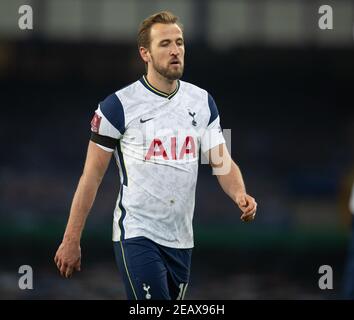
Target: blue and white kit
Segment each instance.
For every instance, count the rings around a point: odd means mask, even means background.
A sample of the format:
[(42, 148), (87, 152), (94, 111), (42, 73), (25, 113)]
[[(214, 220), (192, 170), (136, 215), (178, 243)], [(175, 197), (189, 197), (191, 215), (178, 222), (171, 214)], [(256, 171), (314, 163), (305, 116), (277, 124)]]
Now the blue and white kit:
[[(153, 87), (144, 76), (142, 78), (128, 86), (110, 95), (99, 104), (91, 123), (91, 140), (107, 152), (113, 152), (119, 169), (120, 188), (113, 219), (113, 240), (115, 244), (115, 252), (121, 250), (122, 265), (129, 276), (128, 285), (134, 286), (135, 279), (142, 276), (129, 274), (129, 264), (132, 268), (134, 263), (126, 261), (127, 257), (124, 253), (124, 246), (131, 241), (130, 249), (143, 239), (167, 250), (181, 250), (192, 249), (194, 245), (192, 224), (195, 202), (195, 194), (198, 170), (199, 150), (205, 153), (212, 148), (225, 142), (220, 125), (219, 114), (213, 98), (208, 92), (192, 84), (178, 80), (174, 93), (166, 94)], [(137, 284), (144, 294), (148, 285), (153, 292), (152, 284), (147, 281)], [(182, 285), (177, 286), (178, 290), (184, 290), (188, 279), (181, 279)], [(185, 256), (185, 267), (190, 268), (190, 259)], [(139, 298), (137, 294), (133, 298)]]

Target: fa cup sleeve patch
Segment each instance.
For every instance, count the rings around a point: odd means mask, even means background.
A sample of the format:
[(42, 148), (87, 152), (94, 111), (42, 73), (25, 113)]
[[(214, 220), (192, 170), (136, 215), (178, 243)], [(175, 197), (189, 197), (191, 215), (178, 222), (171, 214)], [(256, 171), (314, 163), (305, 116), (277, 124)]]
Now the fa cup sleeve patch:
[(99, 132), (99, 129), (102, 117), (100, 117), (96, 112), (93, 118), (92, 117), (91, 126), (91, 131), (97, 133)]

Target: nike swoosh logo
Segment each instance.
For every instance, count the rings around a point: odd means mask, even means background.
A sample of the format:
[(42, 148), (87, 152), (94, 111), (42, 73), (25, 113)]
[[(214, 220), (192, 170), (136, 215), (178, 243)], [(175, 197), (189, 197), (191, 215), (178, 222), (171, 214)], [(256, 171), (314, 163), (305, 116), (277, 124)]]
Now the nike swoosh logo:
[(140, 123), (144, 123), (150, 120), (154, 119), (155, 118), (150, 118), (143, 120), (141, 117), (140, 119)]

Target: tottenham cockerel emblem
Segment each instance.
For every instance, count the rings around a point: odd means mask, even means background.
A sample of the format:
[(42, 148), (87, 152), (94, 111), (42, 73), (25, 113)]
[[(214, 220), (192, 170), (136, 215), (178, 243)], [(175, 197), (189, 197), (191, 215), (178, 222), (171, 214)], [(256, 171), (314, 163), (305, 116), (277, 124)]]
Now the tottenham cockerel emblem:
[(197, 123), (194, 117), (195, 117), (196, 113), (195, 112), (191, 112), (188, 108), (189, 114), (193, 119), (192, 122), (193, 127), (194, 126), (198, 125), (197, 124)]
[(151, 294), (149, 292), (150, 286), (146, 286), (145, 282), (144, 284), (143, 282), (143, 290), (147, 292), (146, 293), (145, 298), (147, 299), (151, 299)]

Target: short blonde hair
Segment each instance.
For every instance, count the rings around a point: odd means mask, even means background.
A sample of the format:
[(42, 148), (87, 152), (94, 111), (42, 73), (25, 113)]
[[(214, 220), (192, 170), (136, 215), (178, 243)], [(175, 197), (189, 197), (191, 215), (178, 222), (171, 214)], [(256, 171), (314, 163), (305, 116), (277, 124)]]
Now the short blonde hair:
[(183, 31), (183, 26), (179, 23), (178, 22), (179, 18), (172, 13), (168, 11), (162, 11), (148, 17), (141, 23), (139, 28), (137, 40), (138, 48), (142, 47), (146, 48), (150, 48), (151, 41), (150, 34), (151, 27), (155, 24), (159, 23), (166, 24), (177, 24)]

